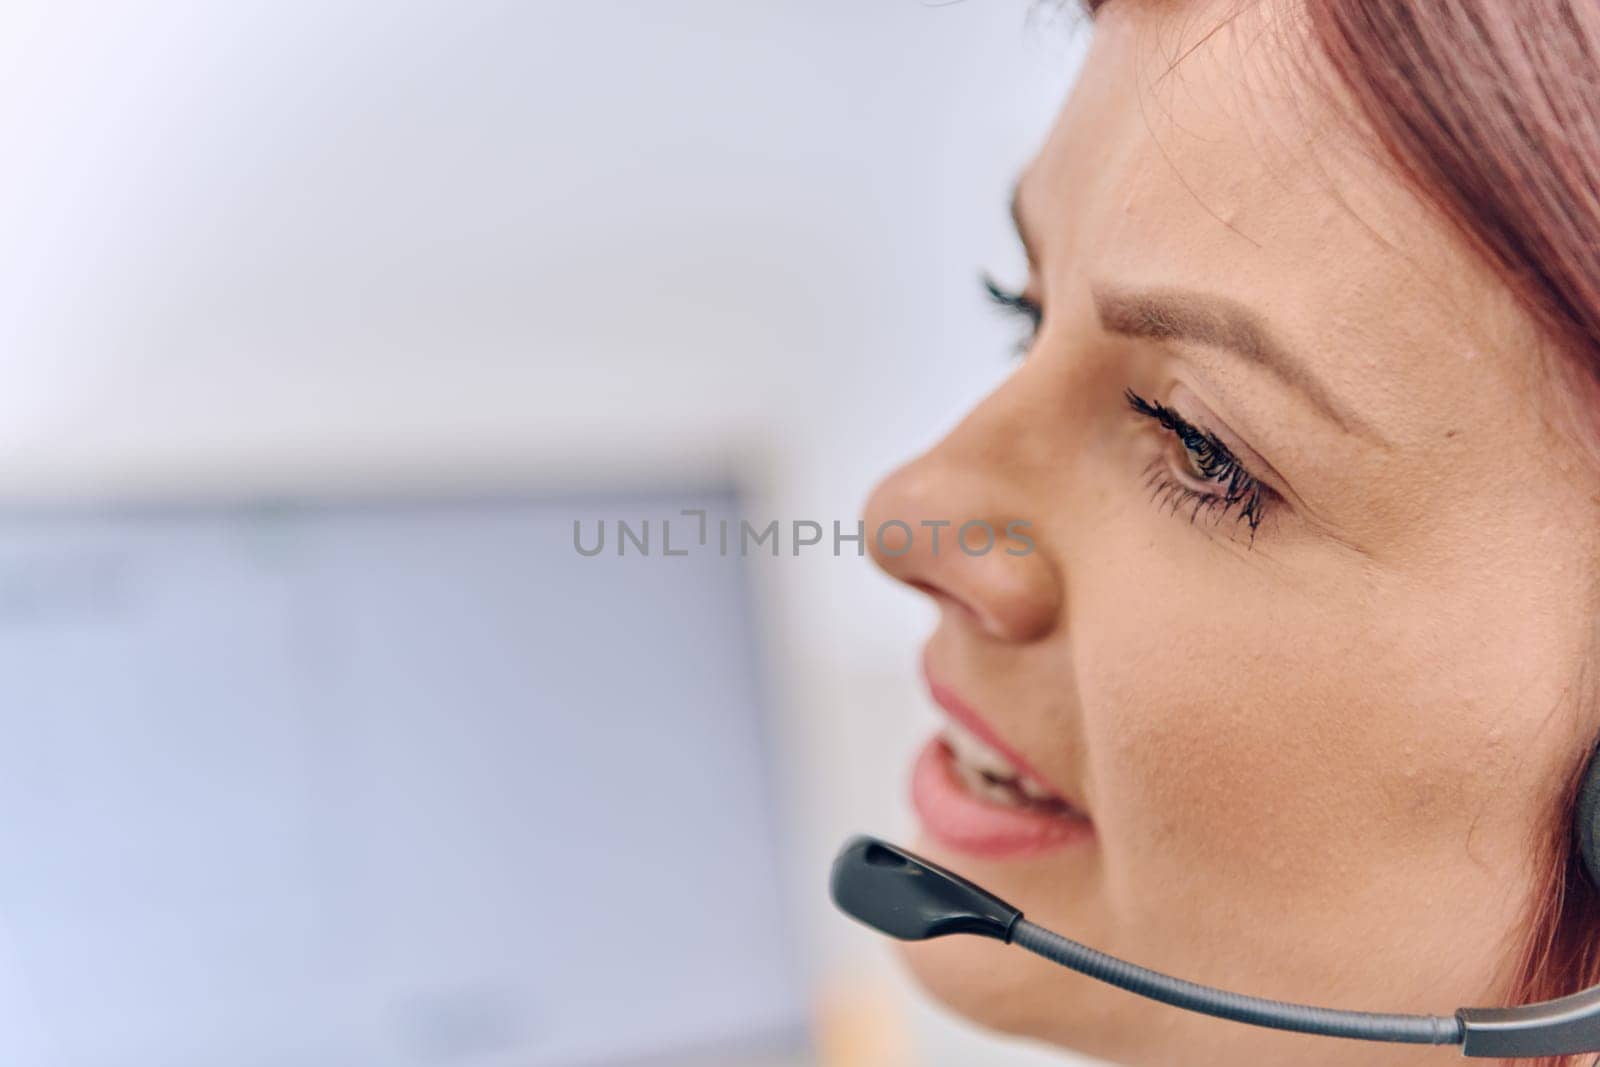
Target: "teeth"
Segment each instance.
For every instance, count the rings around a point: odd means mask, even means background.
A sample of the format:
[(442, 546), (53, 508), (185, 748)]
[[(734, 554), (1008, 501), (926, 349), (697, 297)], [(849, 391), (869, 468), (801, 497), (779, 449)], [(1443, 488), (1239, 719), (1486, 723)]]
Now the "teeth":
[(1059, 800), (1054, 791), (1042, 783), (1022, 773), (1003, 756), (959, 724), (950, 723), (946, 725), (944, 736), (952, 751), (956, 770), (963, 783), (972, 794), (997, 803), (1019, 806), (1025, 801), (1048, 802)]
[(957, 760), (955, 766), (962, 783), (969, 792), (978, 797), (994, 803), (1010, 806), (1019, 806), (1020, 796), (1011, 784), (995, 780), (981, 772)]
[(1019, 778), (1019, 772), (1001, 755), (959, 724), (951, 723), (946, 726), (945, 736), (959, 762), (980, 773), (987, 773), (999, 778), (1014, 779)]
[(1034, 800), (1049, 800), (1054, 799), (1055, 795), (1050, 789), (1028, 776), (1022, 776), (1018, 781), (1018, 786), (1027, 797)]

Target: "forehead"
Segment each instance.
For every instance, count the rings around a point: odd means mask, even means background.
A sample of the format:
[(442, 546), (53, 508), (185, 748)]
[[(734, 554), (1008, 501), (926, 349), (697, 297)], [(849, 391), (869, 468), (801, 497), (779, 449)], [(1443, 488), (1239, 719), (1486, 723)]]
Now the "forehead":
[[(1393, 174), (1378, 145), (1345, 107), (1290, 4), (1186, 4), (1169, 11), (1131, 3), (1106, 7), (1077, 87), (1019, 188), (1018, 201), (1051, 280), (1204, 289), (1257, 308), (1287, 344), (1313, 360), (1344, 400), (1401, 442), (1440, 432), (1437, 422), (1472, 420), (1490, 414), (1486, 394), (1503, 406), (1509, 391), (1537, 404), (1527, 385), (1541, 338), (1511, 296), (1452, 227)], [(1419, 415), (1414, 402), (1420, 388), (1438, 400)]]

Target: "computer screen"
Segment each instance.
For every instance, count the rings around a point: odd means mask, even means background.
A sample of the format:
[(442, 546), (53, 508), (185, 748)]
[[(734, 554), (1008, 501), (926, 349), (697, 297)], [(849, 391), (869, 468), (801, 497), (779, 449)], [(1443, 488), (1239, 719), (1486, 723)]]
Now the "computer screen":
[(739, 513), (738, 493), (720, 488), (679, 493), (551, 494), (486, 498), (120, 506), (0, 511), (0, 1063), (56, 1067), (338, 1067), (434, 1065), (545, 1067), (628, 1062), (706, 1062), (715, 1050), (791, 1048), (802, 1040), (805, 1005), (784, 910), (761, 650), (745, 560), (708, 551), (668, 557), (659, 551), (578, 553), (573, 524), (653, 521), (699, 508), (713, 521)]

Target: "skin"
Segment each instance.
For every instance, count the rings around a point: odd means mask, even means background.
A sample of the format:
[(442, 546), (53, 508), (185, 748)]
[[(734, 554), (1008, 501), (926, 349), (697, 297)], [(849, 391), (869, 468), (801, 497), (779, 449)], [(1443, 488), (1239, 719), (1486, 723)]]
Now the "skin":
[[(926, 539), (878, 564), (935, 601), (939, 621), (926, 646), (928, 667), (1095, 822), (1092, 842), (1026, 859), (983, 860), (922, 839), (918, 847), (1071, 937), (1168, 973), (1257, 995), (1353, 1009), (1441, 1013), (1503, 999), (1537, 891), (1536, 846), (1557, 811), (1557, 788), (1594, 737), (1595, 714), (1578, 694), (1593, 648), (1599, 480), (1541, 333), (1458, 234), (1393, 174), (1314, 66), (1313, 49), (1287, 5), (1112, 4), (1100, 15), (1082, 77), (1019, 186), (1018, 211), (1032, 250), (1026, 293), (1043, 306), (1043, 325), (1019, 367), (942, 440), (880, 483), (867, 505), (868, 530), (890, 520), (1031, 520), (1034, 552), (933, 555)], [(984, 1025), (1128, 1064), (1445, 1064), (1457, 1050), (1354, 1044), (1223, 1023), (1143, 1000), (986, 940), (956, 938), (905, 947), (912, 972), (936, 998)], [(1150, 470), (1184, 479), (1184, 447), (1122, 398), (1128, 387), (1218, 434), (1274, 494), (1255, 532), (1232, 511), (1191, 514), (1151, 501)], [(1107, 296), (1155, 290), (1219, 296), (1252, 313), (1297, 368), (1280, 372), (1211, 341), (1127, 335)], [(1313, 392), (1341, 412), (1340, 426), (1311, 399)]]

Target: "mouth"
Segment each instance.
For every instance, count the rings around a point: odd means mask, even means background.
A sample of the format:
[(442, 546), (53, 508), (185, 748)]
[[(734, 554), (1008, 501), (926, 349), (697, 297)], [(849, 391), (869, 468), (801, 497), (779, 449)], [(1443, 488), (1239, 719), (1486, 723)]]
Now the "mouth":
[(958, 723), (950, 723), (945, 726), (939, 739), (948, 751), (951, 767), (962, 786), (975, 797), (997, 805), (1086, 820), (1087, 816), (1032, 774), (1013, 765), (1006, 756)]
[(951, 718), (940, 733), (928, 741), (917, 759), (912, 778), (912, 803), (926, 832), (939, 843), (965, 854), (988, 859), (1015, 858), (1037, 855), (1092, 840), (1095, 828), (1085, 812), (1037, 773), (1022, 757), (998, 739), (978, 714), (930, 679), (930, 692)]

